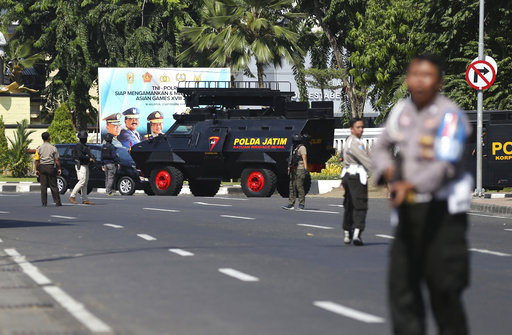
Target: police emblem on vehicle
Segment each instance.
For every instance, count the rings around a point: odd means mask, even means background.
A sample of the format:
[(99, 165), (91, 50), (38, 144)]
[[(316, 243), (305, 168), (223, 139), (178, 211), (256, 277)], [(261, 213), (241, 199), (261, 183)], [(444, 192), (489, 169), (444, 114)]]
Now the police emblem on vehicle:
[(220, 137), (216, 136), (211, 136), (213, 137), (209, 137), (209, 146), (210, 144), (209, 148), (211, 152), (213, 149), (220, 139)]

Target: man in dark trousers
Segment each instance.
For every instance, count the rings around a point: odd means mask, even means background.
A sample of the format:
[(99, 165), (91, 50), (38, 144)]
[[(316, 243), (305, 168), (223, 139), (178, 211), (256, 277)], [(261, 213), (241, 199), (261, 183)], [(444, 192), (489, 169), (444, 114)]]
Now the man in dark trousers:
[(90, 149), (87, 145), (87, 140), (88, 136), (87, 131), (81, 130), (78, 134), (79, 141), (73, 150), (73, 158), (75, 162), (75, 168), (77, 175), (78, 182), (73, 189), (69, 201), (74, 204), (77, 204), (76, 195), (80, 189), (81, 192), (82, 204), (93, 205), (94, 203), (89, 201), (87, 195), (87, 187), (89, 176), (89, 164), (94, 161)]
[(35, 160), (36, 168), (36, 176), (39, 177), (41, 192), (41, 196), (42, 206), (47, 207), (47, 188), (50, 187), (54, 203), (58, 206), (62, 206), (57, 184), (57, 173), (60, 175), (62, 171), (58, 152), (55, 146), (50, 144), (50, 134), (47, 132), (43, 132), (42, 137), (44, 143), (37, 148)]
[(106, 196), (113, 196), (113, 186), (117, 169), (120, 169), (120, 161), (117, 155), (117, 148), (112, 144), (113, 134), (107, 133), (104, 139), (105, 143), (102, 148), (102, 169), (105, 173)]
[(365, 228), (365, 223), (368, 206), (368, 189), (367, 184), (368, 176), (368, 172), (371, 168), (371, 161), (368, 155), (366, 145), (361, 139), (364, 128), (363, 120), (359, 118), (354, 118), (350, 123), (351, 135), (346, 139), (343, 151), (344, 155), (344, 162), (341, 176), (342, 178), (342, 184), (345, 191), (343, 227), (344, 231), (344, 243), (349, 244), (353, 241), (354, 245), (359, 246), (363, 245), (363, 243), (361, 235)]
[(296, 134), (292, 136), (293, 147), (289, 159), (289, 202), (287, 206), (283, 206), (282, 209), (293, 210), (297, 196), (299, 200), (298, 209), (304, 209), (305, 203), (305, 189), (304, 187), (307, 170), (307, 152), (306, 148), (303, 144), (303, 138), (301, 134)]
[[(393, 333), (403, 335), (426, 335), (424, 299), (421, 285), (426, 284), (433, 313), (440, 335), (467, 335), (468, 331), (461, 295), (469, 282), (469, 258), (466, 238), (467, 216), (473, 184), (472, 179), (464, 170), (461, 159), (470, 129), (465, 115), (456, 104), (439, 93), (442, 87), (442, 76), (441, 63), (436, 56), (429, 55), (415, 56), (409, 65), (406, 78), (411, 97), (398, 103), (391, 112), (387, 120), (384, 131), (372, 149), (375, 179), (388, 183), (391, 199), (398, 221), (392, 246), (389, 273), (389, 294)], [(393, 157), (393, 151), (398, 153)]]

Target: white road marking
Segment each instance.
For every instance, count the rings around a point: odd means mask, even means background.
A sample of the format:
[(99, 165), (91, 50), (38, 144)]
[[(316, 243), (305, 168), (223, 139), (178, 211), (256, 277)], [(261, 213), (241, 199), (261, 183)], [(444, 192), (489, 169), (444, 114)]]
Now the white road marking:
[(46, 286), (42, 288), (65, 309), (85, 326), (93, 333), (111, 333), (112, 329), (106, 324), (91, 313), (84, 307), (84, 305), (74, 299), (61, 289), (61, 288), (54, 286)]
[(488, 215), (476, 213), (468, 213), (469, 215), (485, 217), (495, 218), (504, 219), (511, 219), (512, 221), (512, 217), (496, 216), (492, 215)]
[(249, 220), (255, 220), (255, 218), (249, 217), (238, 216), (226, 215), (220, 215), (221, 217), (230, 218), (238, 219)]
[(253, 276), (239, 271), (231, 268), (219, 268), (218, 271), (228, 276), (247, 282), (255, 282), (259, 281), (259, 278)]
[(470, 248), (469, 251), (480, 252), (478, 253), (488, 254), (496, 256), (500, 256), (505, 257), (512, 256), (512, 254), (510, 254), (484, 249)]
[(375, 236), (387, 239), (395, 239), (395, 237), (393, 236), (382, 234), (376, 234)]
[(169, 249), (169, 251), (178, 255), (186, 257), (187, 256), (194, 256), (194, 254), (188, 251), (181, 249)]
[(75, 217), (64, 216), (56, 215), (51, 215), (51, 217), (55, 218), (70, 219), (78, 219)]
[(0, 214), (8, 214), (11, 212), (5, 211), (0, 211)]
[(512, 229), (503, 229), (506, 231), (512, 231)]
[(329, 206), (333, 207), (337, 207), (344, 208), (344, 205), (334, 204), (329, 204)]
[(127, 199), (116, 197), (118, 198), (110, 197), (89, 197), (89, 199), (98, 200), (108, 200), (123, 201)]
[(381, 317), (376, 316), (363, 312), (347, 307), (328, 301), (315, 301), (314, 304), (315, 306), (331, 312), (337, 314), (350, 318), (363, 322), (368, 323), (384, 323), (385, 319)]
[(300, 210), (300, 209), (297, 211), (302, 212), (310, 212), (317, 213), (334, 214), (340, 214), (340, 212), (327, 211), (317, 210), (312, 210), (304, 209)]
[(0, 243), (3, 243), (3, 241), (0, 237)]
[(55, 286), (43, 286), (51, 284), (51, 280), (42, 274), (36, 267), (26, 260), (25, 256), (20, 255), (16, 249), (4, 249), (7, 255), (11, 256), (14, 262), (16, 262), (22, 269), (36, 284), (41, 285), (43, 289), (65, 309), (85, 326), (93, 333), (111, 333), (112, 329), (102, 321), (89, 312), (83, 305), (75, 300), (61, 289)]
[(202, 202), (193, 202), (196, 204), (205, 206), (209, 206), (226, 207), (231, 207), (234, 205), (228, 204), (214, 204)]
[(227, 200), (244, 201), (248, 201), (249, 199), (244, 198), (224, 197), (220, 197), (216, 196), (214, 197), (210, 197), (210, 199), (220, 199)]
[(115, 228), (117, 229), (124, 228), (124, 226), (112, 224), (104, 224), (104, 226)]
[(167, 212), (171, 212), (176, 213), (181, 211), (179, 210), (168, 209), (152, 208), (143, 208), (144, 210), (159, 211)]
[(27, 274), (31, 279), (39, 285), (46, 285), (51, 284), (50, 279), (43, 275), (38, 269), (38, 268), (33, 265), (27, 261), (25, 256), (20, 255), (16, 249), (4, 249), (7, 255), (9, 255), (13, 260), (16, 263), (22, 268), (23, 272)]
[(309, 227), (313, 228), (324, 229), (334, 229), (333, 227), (323, 226), (316, 225), (304, 224), (296, 224), (299, 226)]
[(18, 197), (21, 195), (14, 195), (0, 194), (0, 197)]
[(153, 241), (157, 239), (151, 236), (146, 234), (137, 234), (137, 236), (141, 238), (149, 241)]

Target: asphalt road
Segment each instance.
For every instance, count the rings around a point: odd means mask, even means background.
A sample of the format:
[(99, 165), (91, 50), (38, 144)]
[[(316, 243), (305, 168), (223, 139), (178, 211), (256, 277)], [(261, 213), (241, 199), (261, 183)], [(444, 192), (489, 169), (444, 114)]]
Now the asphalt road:
[[(285, 211), (279, 208), (286, 203), (282, 198), (250, 199), (238, 197), (197, 198), (186, 196), (175, 197), (119, 196), (108, 198), (101, 194), (90, 194), (95, 206), (71, 206), (63, 196), (64, 207), (39, 207), (39, 194), (5, 194), (0, 195), (0, 335), (33, 331), (49, 334), (86, 334), (90, 333), (200, 335), (307, 334), (366, 335), (391, 333), (386, 298), (386, 273), (389, 245), (393, 234), (389, 222), (389, 210), (385, 200), (371, 200), (363, 247), (345, 246), (342, 240), (340, 199), (307, 198), (307, 211)], [(509, 335), (511, 330), (510, 311), (512, 307), (512, 219), (471, 215), (472, 284), (465, 297), (472, 334)], [(435, 326), (430, 322), (430, 334), (435, 334)]]

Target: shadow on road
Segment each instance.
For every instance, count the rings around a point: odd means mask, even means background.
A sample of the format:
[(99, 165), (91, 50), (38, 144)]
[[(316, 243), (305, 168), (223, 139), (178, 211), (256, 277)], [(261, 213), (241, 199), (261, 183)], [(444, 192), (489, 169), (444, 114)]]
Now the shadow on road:
[(0, 229), (5, 228), (17, 228), (38, 227), (60, 226), (71, 226), (72, 224), (61, 223), (51, 222), (31, 221), (15, 220), (0, 220)]

